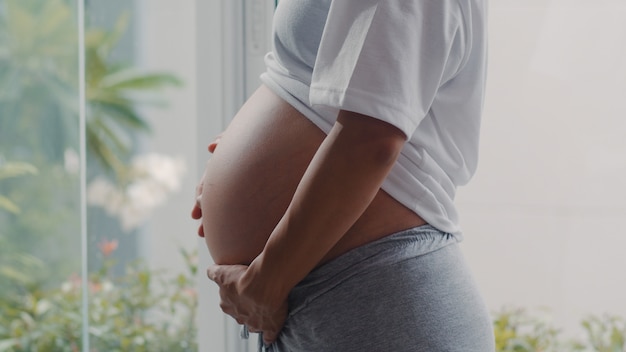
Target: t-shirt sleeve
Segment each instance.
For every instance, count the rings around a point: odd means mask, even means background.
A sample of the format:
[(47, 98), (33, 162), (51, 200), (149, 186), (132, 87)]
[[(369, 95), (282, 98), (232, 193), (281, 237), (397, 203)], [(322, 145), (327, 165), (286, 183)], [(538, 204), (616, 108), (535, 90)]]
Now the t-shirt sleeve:
[(379, 119), (394, 125), (410, 138), (420, 122), (427, 114), (440, 86), (459, 67), (463, 49), (460, 45), (460, 25), (458, 5), (455, 0), (332, 0), (314, 66), (309, 99), (311, 104), (352, 111)]

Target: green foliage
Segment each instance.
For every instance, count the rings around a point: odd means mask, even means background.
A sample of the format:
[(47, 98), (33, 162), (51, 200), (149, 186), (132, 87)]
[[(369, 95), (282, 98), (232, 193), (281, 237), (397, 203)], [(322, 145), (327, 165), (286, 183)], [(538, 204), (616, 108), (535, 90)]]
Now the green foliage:
[[(43, 266), (41, 259), (27, 253), (25, 249), (19, 247), (19, 241), (15, 241), (10, 234), (4, 233), (0, 230), (0, 286), (3, 294), (10, 295), (17, 292), (20, 287), (29, 287), (35, 284), (36, 280), (41, 278), (37, 273), (39, 269)], [(4, 185), (11, 179), (14, 181), (29, 176), (37, 175), (38, 171), (35, 167), (27, 163), (17, 162), (5, 162), (0, 158), (0, 185)], [(21, 205), (23, 199), (14, 192), (4, 195), (0, 193), (0, 220), (7, 222), (11, 219), (16, 219), (22, 212), (20, 206), (13, 201), (14, 197)]]
[[(161, 89), (181, 84), (177, 78), (167, 73), (143, 72), (129, 64), (112, 59), (111, 52), (126, 29), (129, 15), (122, 15), (113, 30), (88, 27), (85, 35), (87, 120), (86, 124), (88, 165), (79, 165), (78, 156), (79, 125), (78, 121), (79, 97), (78, 27), (74, 0), (0, 0), (0, 159), (11, 160), (18, 171), (31, 173), (30, 177), (14, 177), (0, 181), (0, 255), (6, 267), (10, 253), (28, 254), (41, 259), (48, 266), (54, 268), (47, 277), (38, 275), (44, 286), (65, 277), (79, 265), (78, 255), (68, 256), (67, 253), (79, 253), (80, 203), (78, 167), (87, 167), (89, 177), (105, 171), (119, 183), (126, 182), (129, 159), (138, 136), (149, 131), (149, 124), (139, 113), (140, 106), (160, 104)], [(24, 168), (25, 161), (38, 170), (37, 175)], [(73, 167), (68, 167), (68, 154), (74, 157)]]
[[(194, 280), (196, 270), (195, 255), (183, 251), (188, 267), (188, 272), (172, 277), (163, 272), (150, 271), (142, 261), (127, 266), (125, 274), (117, 277), (110, 272), (115, 261), (107, 257), (99, 271), (92, 273), (88, 283), (90, 351), (172, 351), (197, 351), (195, 311), (197, 302)], [(44, 352), (75, 351), (81, 346), (82, 316), (82, 282), (75, 274), (60, 286), (47, 289), (27, 284), (16, 278), (13, 283), (22, 288), (20, 295), (0, 295), (0, 352), (40, 351)]]
[(67, 111), (67, 106), (77, 106), (77, 32), (73, 13), (71, 7), (61, 0), (39, 1), (33, 0), (3, 0), (0, 15), (0, 83), (0, 151), (11, 159), (21, 156), (37, 164), (41, 157), (50, 160), (60, 160), (67, 144), (77, 142), (71, 132), (76, 130), (75, 115)]
[[(64, 274), (62, 266), (72, 265), (56, 252), (60, 248), (71, 249), (69, 236), (78, 226), (78, 219), (73, 218), (77, 195), (77, 177), (66, 172), (63, 167), (64, 152), (69, 148), (76, 149), (78, 133), (76, 114), (65, 108), (77, 102), (77, 36), (75, 15), (66, 0), (0, 0), (0, 158), (11, 160), (12, 169), (9, 175), (29, 173), (29, 177), (15, 177), (5, 178), (0, 181), (0, 195), (11, 202), (3, 202), (5, 212), (0, 211), (0, 253), (2, 265), (7, 269), (10, 264), (19, 266), (22, 258), (29, 256), (39, 257), (49, 265), (66, 262), (56, 268), (52, 276), (56, 273)], [(4, 292), (5, 288), (0, 280), (0, 287)], [(34, 277), (43, 278), (34, 271)]]
[[(79, 181), (77, 156), (79, 133), (79, 93), (78, 30), (74, 2), (67, 0), (0, 0), (0, 351), (73, 351), (80, 345), (81, 315), (80, 283), (73, 279), (58, 287), (59, 283), (80, 267), (80, 232)], [(90, 333), (95, 351), (193, 351), (195, 341), (193, 324), (195, 304), (191, 278), (185, 274), (172, 279), (161, 273), (150, 272), (141, 262), (127, 267), (126, 274), (114, 277), (110, 258), (89, 280), (89, 302)], [(87, 160), (96, 162), (122, 183), (137, 135), (150, 131), (148, 122), (139, 114), (139, 107), (163, 105), (159, 95), (162, 88), (180, 85), (179, 80), (171, 74), (140, 71), (131, 65), (113, 60), (110, 54), (127, 27), (128, 15), (122, 15), (113, 30), (89, 27), (85, 35), (87, 132)], [(103, 170), (94, 168), (89, 170), (92, 174)]]
[(585, 330), (587, 338), (583, 344), (579, 342), (574, 344), (578, 350), (583, 351), (612, 352), (622, 352), (626, 351), (626, 320), (623, 318), (609, 315), (605, 315), (601, 317), (595, 316), (590, 316), (581, 323)]
[[(38, 258), (51, 268), (49, 275), (42, 275), (36, 270), (30, 274), (42, 281), (41, 285), (46, 285), (57, 282), (79, 267), (80, 261), (79, 255), (67, 255), (71, 253), (80, 253), (80, 232), (79, 191), (78, 175), (70, 174), (60, 165), (41, 163), (37, 168), (39, 173), (6, 179), (0, 181), (0, 193), (21, 209), (18, 213), (4, 212), (0, 211), (0, 262), (9, 265), (8, 258), (14, 255), (30, 255)], [(0, 280), (0, 291), (6, 289)]]
[(504, 309), (494, 315), (494, 330), (496, 341), (496, 352), (626, 352), (626, 319), (610, 315), (598, 316), (590, 316), (580, 323), (586, 333), (585, 340), (563, 338), (560, 331), (552, 326), (547, 319), (543, 318), (524, 309)]
[[(79, 76), (76, 14), (71, 4), (63, 0), (0, 0), (0, 150), (7, 158), (25, 157), (37, 165), (42, 159), (51, 162), (61, 162), (66, 148), (78, 149)], [(149, 131), (149, 125), (138, 112), (138, 106), (161, 103), (155, 93), (166, 87), (180, 85), (180, 81), (172, 74), (143, 72), (127, 64), (113, 61), (110, 54), (127, 27), (128, 15), (122, 15), (114, 29), (87, 28), (85, 37), (87, 118), (88, 158), (98, 161), (108, 170), (115, 171), (116, 176), (123, 172), (124, 163), (130, 154), (133, 140), (137, 134)]]
[(560, 332), (555, 329), (546, 321), (530, 315), (524, 309), (504, 309), (496, 315), (494, 322), (494, 332), (496, 340), (496, 352), (544, 352), (559, 351), (557, 338)]
[(143, 72), (131, 66), (118, 63), (111, 63), (110, 54), (127, 27), (128, 18), (126, 14), (120, 17), (113, 30), (109, 31), (101, 29), (92, 28), (86, 34), (86, 96), (88, 104), (87, 136), (88, 146), (92, 156), (106, 168), (115, 171), (118, 177), (124, 178), (125, 164), (131, 150), (131, 145), (135, 134), (150, 131), (149, 124), (138, 114), (137, 109), (139, 105), (158, 105), (162, 103), (153, 93), (167, 86), (180, 86), (180, 82), (174, 75), (163, 73), (149, 73)]
[[(0, 159), (0, 182), (5, 179), (12, 178), (30, 174), (37, 174), (37, 169), (33, 166), (27, 163), (18, 162), (6, 163)], [(20, 209), (18, 205), (17, 205), (6, 196), (0, 193), (0, 211), (2, 210), (7, 211), (14, 214), (20, 214)]]

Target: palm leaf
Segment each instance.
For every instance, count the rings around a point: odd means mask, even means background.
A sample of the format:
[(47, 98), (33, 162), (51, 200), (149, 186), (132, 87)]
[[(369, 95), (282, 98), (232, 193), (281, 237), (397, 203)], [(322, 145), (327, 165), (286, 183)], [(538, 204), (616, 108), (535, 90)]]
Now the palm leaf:
[(99, 83), (106, 75), (110, 74), (109, 69), (106, 62), (94, 51), (97, 49), (88, 49), (86, 55), (86, 62), (87, 66), (86, 77), (86, 81), (88, 93), (91, 91), (97, 90)]
[(11, 162), (4, 164), (0, 164), (0, 180), (19, 176), (29, 174), (37, 174), (37, 168), (30, 164), (22, 162)]
[(150, 127), (148, 123), (135, 113), (134, 109), (128, 105), (117, 104), (108, 102), (95, 102), (91, 102), (93, 110), (97, 109), (104, 115), (106, 115), (114, 119), (118, 123), (125, 126), (146, 131), (150, 131)]
[(26, 10), (19, 1), (13, 0), (6, 0), (6, 8), (7, 28), (10, 33), (13, 33), (13, 37), (22, 39), (20, 43), (17, 43), (23, 48), (28, 48), (32, 47), (36, 31), (36, 21), (33, 15)]
[(20, 210), (18, 206), (9, 199), (8, 198), (1, 195), (0, 196), (0, 209), (2, 209), (14, 214), (19, 214)]
[[(100, 134), (107, 129), (94, 129), (94, 127), (87, 123), (86, 133), (87, 135), (87, 142), (88, 146), (92, 152), (94, 157), (107, 171), (112, 171), (118, 176), (124, 168), (124, 164), (117, 155), (117, 153), (112, 149), (110, 145)], [(116, 135), (115, 139), (119, 142)]]
[(105, 36), (103, 37), (101, 42), (97, 44), (98, 52), (102, 57), (108, 57), (113, 49), (127, 29), (130, 21), (130, 14), (127, 12), (123, 12), (117, 20), (112, 30), (107, 32)]
[(21, 81), (21, 73), (19, 69), (9, 70), (11, 69), (0, 69), (0, 102), (16, 100), (15, 99), (20, 96), (22, 86)]
[[(33, 275), (31, 274), (33, 270), (37, 271), (44, 267), (44, 264), (42, 260), (28, 253), (12, 252), (4, 252), (0, 264), (0, 277), (4, 276), (4, 277), (26, 284), (33, 281)], [(1, 348), (0, 351), (4, 351)]]
[(71, 9), (61, 1), (57, 0), (46, 0), (41, 12), (37, 18), (38, 34), (37, 32), (36, 43), (39, 53), (43, 58), (52, 57), (61, 57), (64, 62), (67, 58), (76, 56), (76, 51), (78, 48), (76, 41), (76, 29), (73, 21)]
[(7, 278), (15, 280), (21, 282), (28, 282), (29, 280), (29, 275), (28, 275), (17, 270), (14, 267), (10, 266), (0, 266), (0, 275), (1, 275)]
[[(33, 174), (37, 174), (37, 169), (32, 165), (27, 163), (21, 162), (12, 162), (4, 164), (0, 164), (0, 180), (5, 179), (17, 177), (22, 175)], [(18, 206), (8, 198), (0, 194), (0, 209), (3, 209), (14, 214), (19, 214), (20, 210)]]
[(113, 131), (113, 129), (108, 126), (105, 121), (100, 118), (95, 118), (87, 121), (87, 127), (91, 132), (90, 136), (95, 137), (97, 142), (106, 144), (110, 150), (115, 150), (120, 153), (125, 154), (129, 152), (130, 148), (129, 146), (130, 142), (125, 142), (120, 138), (120, 134)]
[[(53, 33), (60, 28), (67, 26), (68, 22), (71, 27), (72, 25), (72, 16), (71, 12), (69, 8), (63, 4), (56, 1), (51, 1), (49, 0), (44, 3), (44, 7), (41, 12), (46, 16), (38, 16), (42, 20), (39, 24), (41, 33)], [(52, 35), (55, 37), (57, 35)]]
[(147, 74), (134, 69), (126, 69), (107, 76), (103, 78), (99, 85), (100, 88), (106, 90), (151, 90), (167, 86), (181, 86), (181, 81), (176, 76), (164, 73), (155, 73)]

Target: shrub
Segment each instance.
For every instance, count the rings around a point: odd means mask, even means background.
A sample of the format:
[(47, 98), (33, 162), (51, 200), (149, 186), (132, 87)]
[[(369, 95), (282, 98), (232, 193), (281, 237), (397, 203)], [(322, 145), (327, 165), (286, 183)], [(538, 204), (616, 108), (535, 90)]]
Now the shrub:
[[(148, 269), (144, 262), (138, 261), (127, 266), (125, 274), (115, 277), (110, 270), (115, 262), (109, 256), (116, 246), (115, 241), (101, 244), (101, 250), (106, 257), (100, 270), (92, 273), (87, 283), (89, 296), (88, 303), (90, 351), (173, 351), (196, 351), (196, 312), (197, 300), (194, 279), (197, 270), (194, 254), (182, 251), (189, 272), (172, 277), (163, 272), (158, 272)], [(73, 275), (59, 287), (43, 289), (35, 283), (13, 282), (20, 287), (19, 294), (0, 296), (0, 352), (41, 351), (79, 351), (82, 341), (82, 297), (83, 283), (78, 275)]]
[(548, 319), (545, 311), (541, 315), (536, 312), (533, 313), (526, 309), (518, 308), (506, 308), (494, 314), (494, 330), (496, 342), (496, 352), (626, 352), (626, 320), (617, 316), (609, 315), (596, 316), (592, 315), (583, 320), (581, 324), (585, 332), (584, 338), (564, 338), (561, 331), (553, 326)]

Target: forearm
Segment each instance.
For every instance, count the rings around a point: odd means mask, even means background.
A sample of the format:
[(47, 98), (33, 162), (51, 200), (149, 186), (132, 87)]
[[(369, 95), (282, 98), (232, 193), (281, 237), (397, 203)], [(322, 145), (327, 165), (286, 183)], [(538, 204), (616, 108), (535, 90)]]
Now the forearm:
[(314, 268), (325, 255), (341, 238), (364, 212), (378, 191), (384, 179), (393, 165), (405, 140), (404, 135), (395, 127), (369, 117), (342, 111), (336, 124), (320, 147), (310, 164), (295, 193), (291, 204), (270, 237), (262, 253), (250, 266), (249, 275), (265, 283), (265, 287), (271, 287), (273, 291), (270, 295), (284, 298), (292, 288)]

